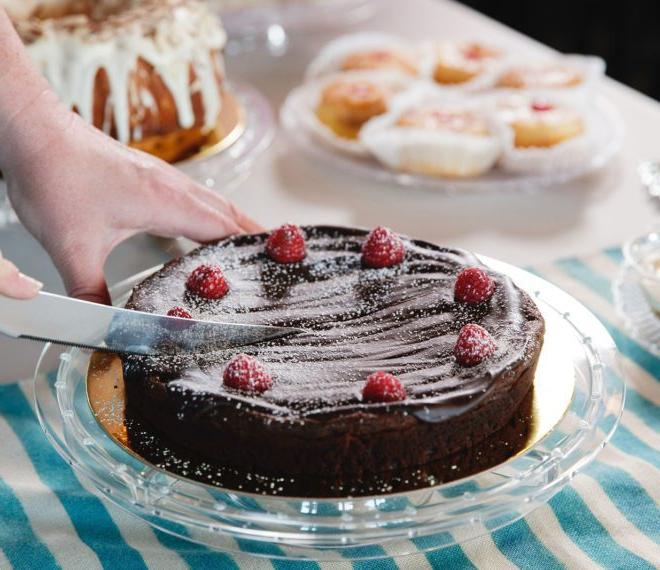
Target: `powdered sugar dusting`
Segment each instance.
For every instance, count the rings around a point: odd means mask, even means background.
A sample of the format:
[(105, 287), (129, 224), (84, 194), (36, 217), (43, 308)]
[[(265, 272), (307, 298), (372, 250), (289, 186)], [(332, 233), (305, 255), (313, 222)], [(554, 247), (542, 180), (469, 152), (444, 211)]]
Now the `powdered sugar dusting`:
[[(455, 276), (466, 267), (480, 265), (477, 259), (467, 252), (447, 249), (404, 238), (406, 257), (402, 264), (384, 269), (364, 268), (360, 257), (366, 231), (323, 227), (306, 227), (307, 255), (303, 262), (283, 265), (270, 261), (264, 252), (265, 235), (239, 236), (204, 248), (171, 264), (150, 278), (133, 293), (129, 307), (165, 314), (172, 306), (182, 306), (195, 317), (219, 321), (302, 327), (308, 333), (237, 349), (181, 358), (176, 364), (165, 358), (136, 360), (146, 373), (167, 369), (169, 386), (190, 396), (211, 398), (218, 405), (250, 406), (272, 414), (274, 421), (297, 421), (306, 417), (362, 407), (377, 408), (385, 405), (362, 402), (361, 389), (368, 375), (381, 369), (399, 377), (409, 397), (401, 406), (459, 409), (469, 403), (475, 403), (488, 391), (494, 379), (523, 360), (535, 337), (526, 323), (536, 317), (523, 311), (522, 294), (506, 277), (489, 272), (496, 283), (494, 297), (484, 306), (467, 306), (453, 301)], [(240, 394), (222, 385), (222, 371), (235, 352), (244, 352), (260, 359), (274, 379), (272, 388), (259, 395)], [(485, 362), (469, 368), (458, 365), (452, 351), (459, 331), (466, 323), (479, 323), (494, 337), (498, 350)], [(189, 274), (200, 264), (221, 265), (231, 290), (222, 300), (206, 301), (188, 293), (184, 285)]]

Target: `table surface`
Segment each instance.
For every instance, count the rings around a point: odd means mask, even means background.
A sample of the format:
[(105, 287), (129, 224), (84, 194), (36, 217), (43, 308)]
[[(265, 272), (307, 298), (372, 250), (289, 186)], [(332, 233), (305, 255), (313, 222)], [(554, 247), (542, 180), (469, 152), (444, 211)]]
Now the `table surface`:
[[(398, 231), (447, 245), (463, 247), (518, 265), (539, 264), (567, 255), (581, 255), (625, 241), (653, 223), (657, 217), (638, 180), (636, 169), (638, 162), (654, 157), (660, 144), (660, 105), (655, 101), (608, 78), (601, 89), (623, 115), (626, 131), (622, 152), (601, 171), (564, 186), (530, 195), (488, 196), (440, 196), (428, 191), (390, 187), (351, 177), (302, 157), (279, 131), (273, 145), (257, 163), (249, 178), (233, 191), (231, 199), (268, 228), (287, 221), (309, 224), (326, 223), (366, 226), (389, 225)], [(400, 0), (377, 0), (375, 17), (350, 29), (379, 29), (413, 39), (440, 37), (478, 38), (509, 46), (523, 53), (547, 52), (548, 48), (458, 3), (430, 0), (407, 0), (403, 18)], [(289, 90), (300, 82), (306, 65), (323, 44), (345, 30), (330, 29), (289, 36), (287, 52), (282, 56), (271, 56), (264, 50), (251, 50), (228, 57), (228, 76), (258, 87), (277, 111)], [(105, 267), (109, 284), (167, 260), (177, 248), (173, 243), (141, 235), (116, 248)], [(48, 291), (62, 291), (61, 281), (46, 254), (21, 226), (16, 225), (0, 230), (0, 249), (25, 272), (43, 280)], [(39, 344), (0, 339), (0, 381), (28, 377), (33, 371), (40, 349)]]

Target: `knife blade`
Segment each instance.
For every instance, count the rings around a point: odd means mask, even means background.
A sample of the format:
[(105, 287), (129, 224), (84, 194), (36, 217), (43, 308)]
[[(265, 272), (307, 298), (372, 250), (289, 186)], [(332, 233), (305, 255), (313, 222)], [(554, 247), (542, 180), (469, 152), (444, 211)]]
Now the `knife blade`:
[(143, 355), (171, 354), (185, 352), (205, 352), (253, 344), (307, 331), (297, 328), (195, 320), (170, 317), (98, 304), (41, 291), (37, 296), (29, 300), (17, 300), (0, 296), (0, 333), (15, 338), (21, 338), (113, 352)]

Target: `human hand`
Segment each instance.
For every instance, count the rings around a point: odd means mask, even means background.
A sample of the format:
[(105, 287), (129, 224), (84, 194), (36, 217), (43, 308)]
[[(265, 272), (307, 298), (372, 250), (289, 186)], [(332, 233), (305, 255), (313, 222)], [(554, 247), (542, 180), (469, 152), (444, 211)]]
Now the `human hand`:
[(3, 258), (0, 252), (0, 295), (6, 296), (18, 299), (28, 299), (34, 297), (42, 287), (42, 283), (21, 273), (17, 267), (11, 262)]
[(7, 140), (14, 140), (12, 148), (4, 149), (0, 160), (7, 182), (10, 199), (21, 221), (48, 251), (59, 271), (70, 295), (92, 301), (107, 303), (109, 299), (103, 273), (103, 266), (110, 252), (117, 244), (142, 231), (165, 237), (184, 236), (196, 241), (205, 242), (235, 233), (261, 231), (261, 227), (242, 213), (229, 201), (194, 182), (175, 168), (149, 155), (125, 147), (87, 124), (77, 115), (63, 108), (50, 91), (44, 91), (28, 111), (13, 120)]

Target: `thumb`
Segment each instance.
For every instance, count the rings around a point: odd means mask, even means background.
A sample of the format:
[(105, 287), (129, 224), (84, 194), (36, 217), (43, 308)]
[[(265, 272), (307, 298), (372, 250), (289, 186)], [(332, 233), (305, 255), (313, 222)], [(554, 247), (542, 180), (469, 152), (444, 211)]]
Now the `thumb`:
[(17, 267), (11, 262), (0, 257), (0, 294), (17, 299), (28, 299), (36, 295), (42, 287), (41, 283), (21, 273)]
[(57, 254), (53, 255), (53, 260), (64, 282), (65, 287), (69, 295), (76, 298), (101, 304), (111, 304), (110, 297), (104, 277), (103, 268), (105, 256), (98, 254), (84, 254), (78, 251), (75, 255)]

